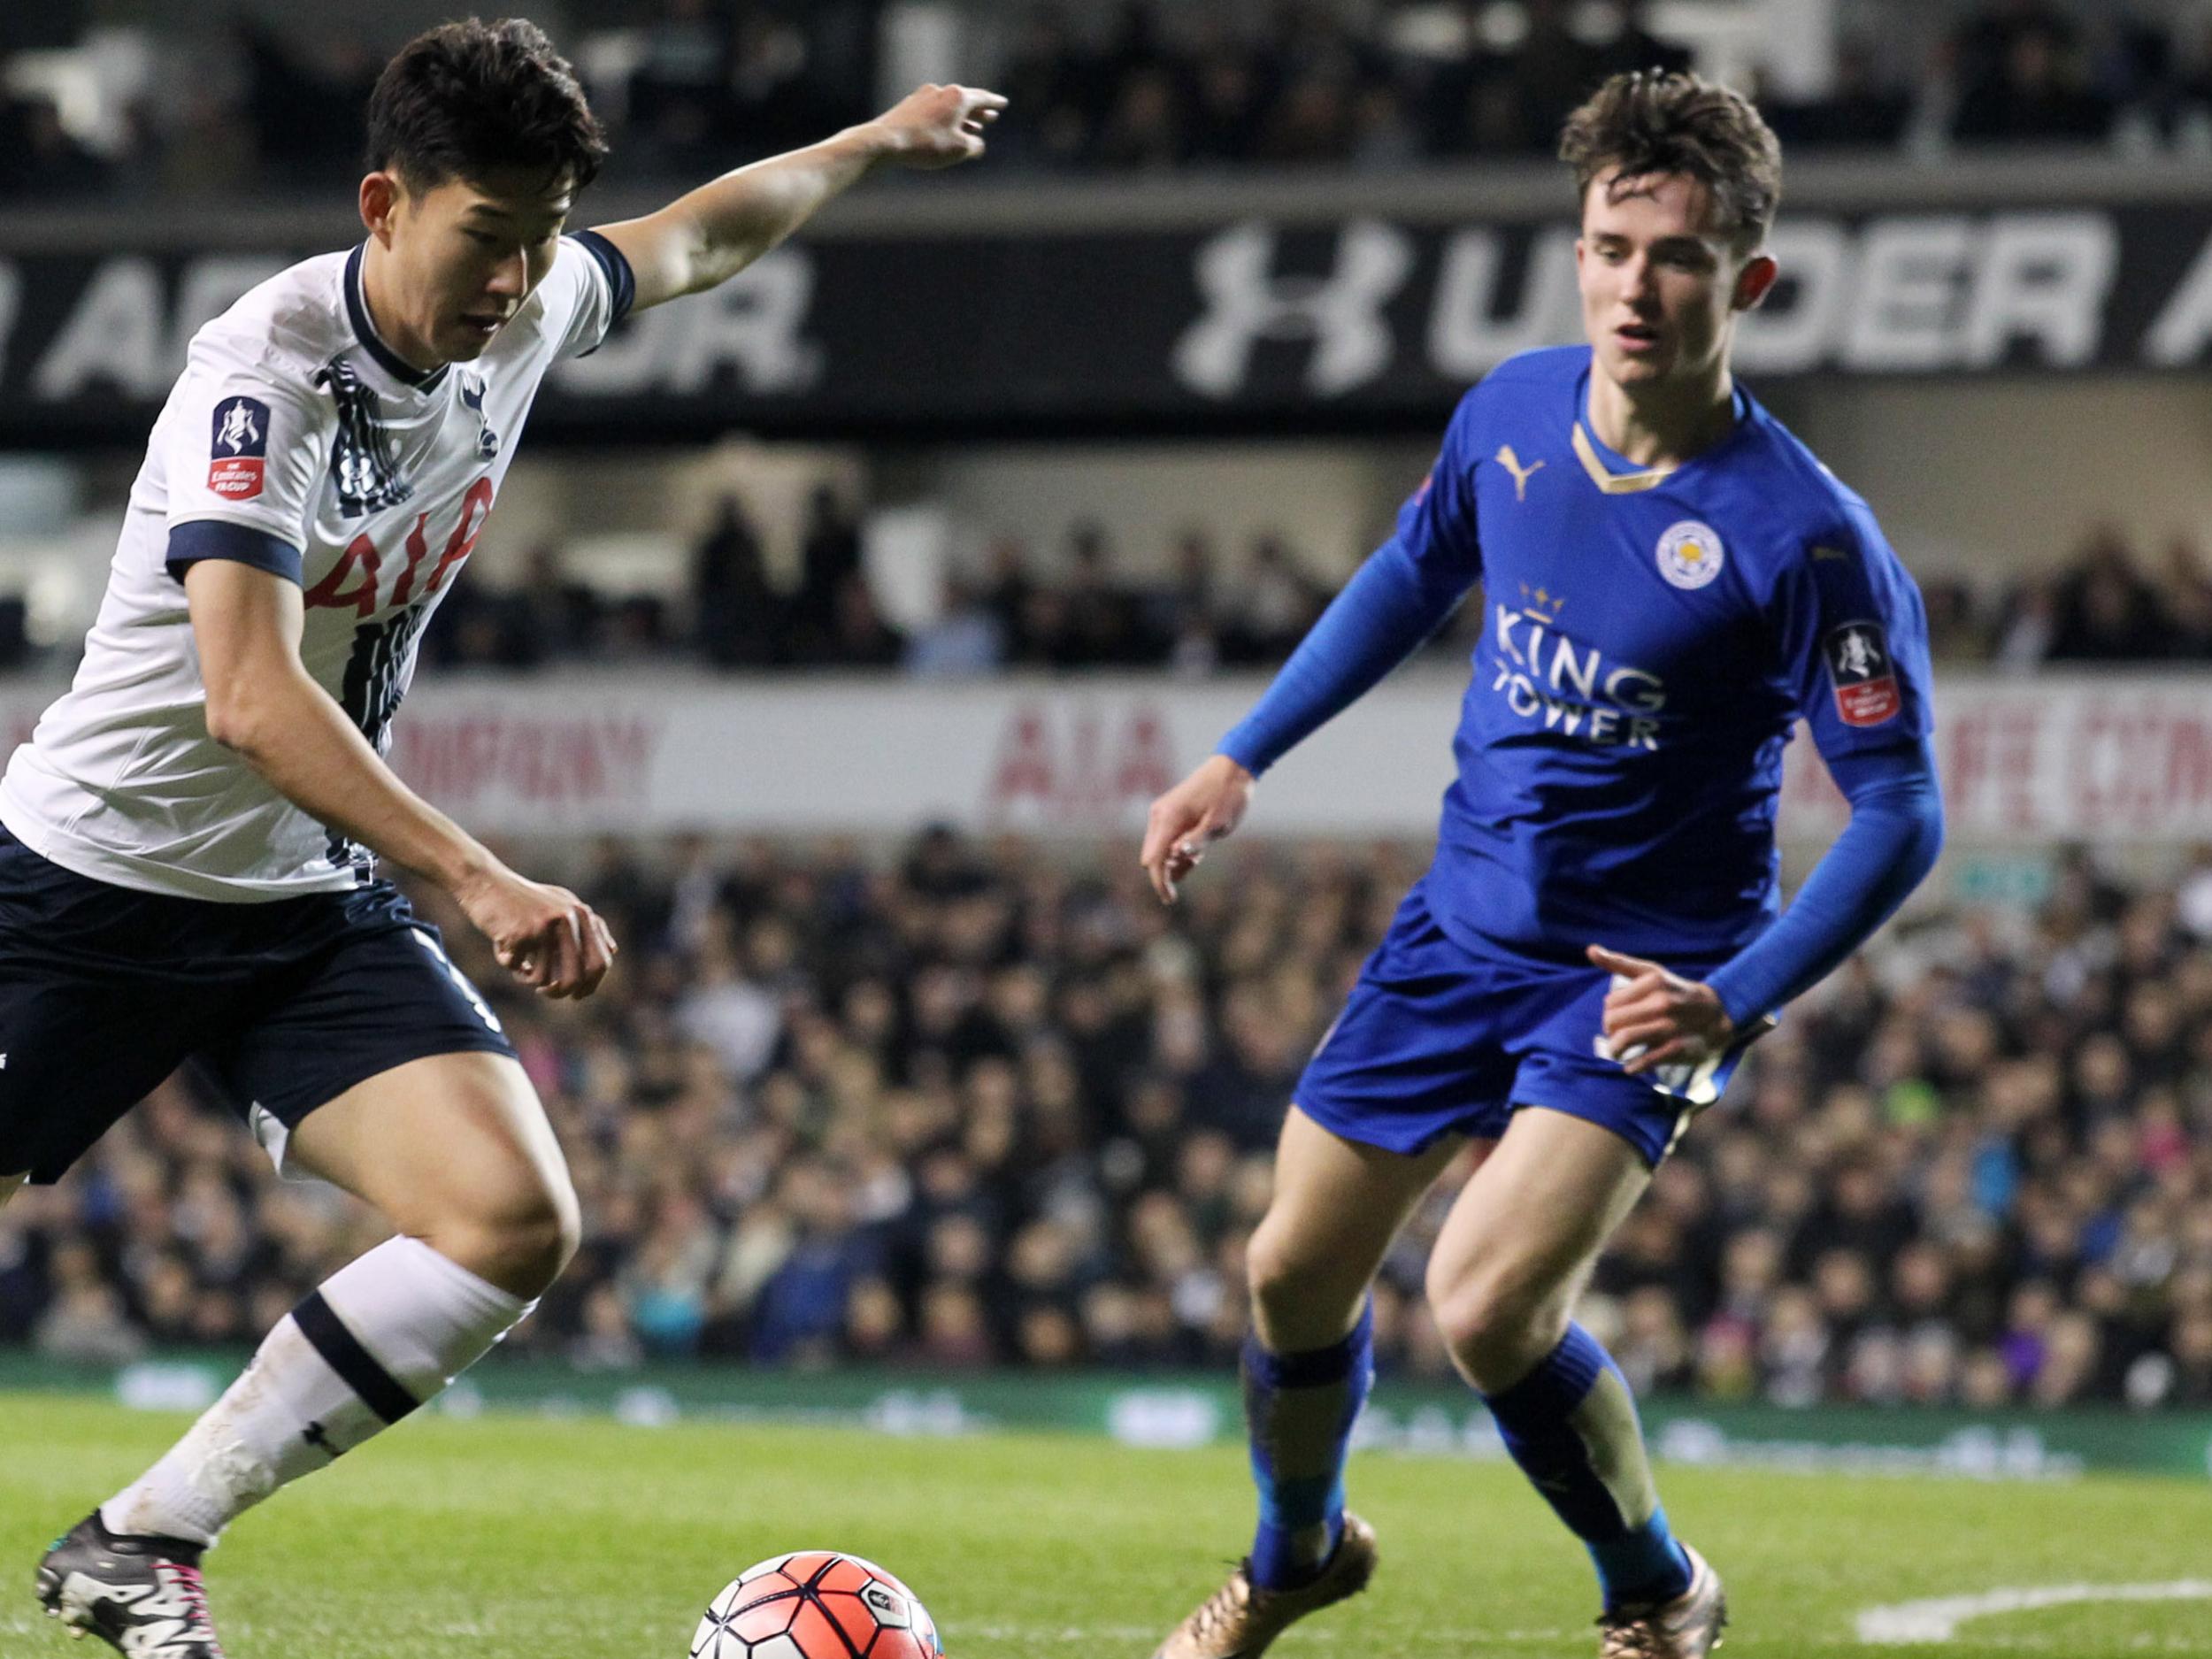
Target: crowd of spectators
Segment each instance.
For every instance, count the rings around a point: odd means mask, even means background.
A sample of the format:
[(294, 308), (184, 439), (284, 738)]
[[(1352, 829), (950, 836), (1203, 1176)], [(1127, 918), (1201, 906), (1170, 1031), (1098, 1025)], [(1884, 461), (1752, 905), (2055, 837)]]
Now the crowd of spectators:
[(887, 618), (864, 568), (861, 523), (833, 491), (815, 495), (789, 581), (772, 578), (761, 536), (738, 497), (726, 497), (694, 549), (680, 603), (656, 595), (617, 596), (599, 592), (548, 547), (532, 556), (524, 581), (505, 588), (480, 580), (457, 584), (425, 641), (426, 661), (442, 667), (536, 668), (557, 660), (664, 661), (673, 654), (733, 672), (787, 669), (898, 669), (925, 676), (979, 675), (1003, 670), (1171, 669), (1187, 673), (1271, 664), (1287, 656), (1327, 603), (1331, 588), (1279, 533), (1259, 533), (1233, 558), (1204, 529), (1187, 529), (1154, 577), (1132, 575), (1102, 525), (1079, 523), (1050, 561), (1010, 534), (992, 539), (975, 568), (950, 573), (934, 618), (903, 630)]
[[(933, 831), (873, 856), (853, 846), (604, 842), (569, 873), (629, 946), (601, 994), (580, 1005), (518, 996), (465, 926), (447, 938), (505, 1022), (567, 1148), (586, 1217), (582, 1254), (512, 1347), (617, 1371), (657, 1357), (803, 1367), (864, 1361), (940, 1369), (1231, 1367), (1245, 1324), (1244, 1247), (1270, 1194), (1270, 1151), (1296, 1073), (1419, 862), (1408, 846), (1233, 845), (1171, 910), (1150, 899), (1124, 846), (1080, 856)], [(1795, 1010), (1751, 1055), (1724, 1103), (1699, 1121), (1621, 1233), (1581, 1311), (1640, 1388), (1719, 1399), (2212, 1408), (2212, 849), (2177, 882), (2124, 887), (2080, 854), (2060, 855), (2038, 909), (1934, 913), (1893, 930)], [(378, 1235), (327, 1188), (274, 1183), (251, 1141), (178, 1079), (119, 1125), (58, 1187), (27, 1190), (0, 1213), (0, 1340), (67, 1357), (123, 1359), (158, 1344), (248, 1344), (308, 1287)], [(1377, 1295), (1378, 1340), (1386, 1375), (1443, 1380), (1451, 1369), (1419, 1294), (1424, 1256), (1453, 1193), (1449, 1177), (1388, 1259)]]
[[(692, 553), (687, 590), (679, 599), (601, 593), (549, 547), (532, 557), (524, 580), (504, 588), (483, 575), (458, 583), (425, 639), (426, 661), (441, 667), (529, 670), (567, 660), (640, 664), (684, 657), (733, 672), (796, 669), (893, 670), (929, 677), (976, 676), (1004, 671), (1166, 670), (1187, 675), (1274, 666), (1289, 655), (1337, 586), (1311, 555), (1279, 533), (1259, 533), (1240, 549), (1194, 525), (1146, 572), (1134, 570), (1102, 525), (1079, 522), (1060, 548), (1042, 550), (1009, 534), (992, 538), (973, 567), (956, 564), (933, 619), (903, 629), (885, 618), (864, 566), (862, 526), (851, 509), (826, 489), (815, 497), (790, 581), (772, 578), (761, 539), (740, 498), (727, 497)], [(2116, 527), (2094, 527), (2057, 567), (1993, 584), (1924, 574), (1933, 651), (1939, 663), (2023, 672), (2049, 664), (2212, 664), (2212, 566), (2193, 541), (2177, 536), (2146, 562)], [(1440, 658), (1468, 649), (1485, 608), (1469, 603), (1430, 647)]]
[[(993, 138), (998, 171), (1120, 172), (1257, 165), (1381, 168), (1418, 160), (1548, 151), (1565, 113), (1604, 75), (1620, 69), (1690, 66), (1690, 50), (1652, 33), (1646, 0), (1279, 0), (1240, 11), (1129, 0), (1110, 7), (972, 8), (963, 50), (976, 60), (967, 78), (998, 81), (1014, 106)], [(1766, 98), (1776, 127), (1792, 145), (1944, 147), (2009, 142), (2212, 147), (2212, 42), (2133, 5), (2061, 6), (2047, 0), (1990, 0), (1952, 9), (1957, 20), (1923, 62), (1903, 58), (1891, 35), (1839, 42), (1834, 84), (1817, 99)], [(93, 146), (64, 131), (53, 97), (27, 88), (0, 97), (0, 196), (283, 189), (348, 183), (357, 155), (359, 112), (390, 41), (357, 27), (286, 31), (242, 18), (225, 27), (150, 42), (152, 58), (199, 52), (202, 73), (150, 74)], [(616, 138), (615, 177), (695, 176), (816, 138), (870, 112), (879, 61), (881, 0), (664, 0), (595, 12), (594, 27), (562, 39)]]
[(1923, 582), (1939, 654), (1953, 660), (1987, 663), (2021, 671), (2045, 663), (2090, 664), (2168, 661), (2212, 663), (2212, 567), (2193, 541), (2176, 535), (2152, 561), (2141, 560), (2120, 530), (2106, 525), (2093, 530), (2055, 571), (1981, 592), (1955, 580)]

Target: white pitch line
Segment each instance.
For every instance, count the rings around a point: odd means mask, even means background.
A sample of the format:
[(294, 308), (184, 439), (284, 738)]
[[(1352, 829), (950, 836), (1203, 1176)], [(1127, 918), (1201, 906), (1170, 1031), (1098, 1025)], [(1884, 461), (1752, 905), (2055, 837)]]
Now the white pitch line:
[(2128, 1585), (2071, 1585), (1998, 1589), (1973, 1595), (1937, 1598), (1867, 1609), (1857, 1616), (1856, 1627), (1860, 1641), (1871, 1645), (1949, 1641), (1962, 1623), (1984, 1617), (2086, 1602), (2139, 1602), (2184, 1600), (2212, 1600), (2212, 1580), (2195, 1579), (2158, 1584)]

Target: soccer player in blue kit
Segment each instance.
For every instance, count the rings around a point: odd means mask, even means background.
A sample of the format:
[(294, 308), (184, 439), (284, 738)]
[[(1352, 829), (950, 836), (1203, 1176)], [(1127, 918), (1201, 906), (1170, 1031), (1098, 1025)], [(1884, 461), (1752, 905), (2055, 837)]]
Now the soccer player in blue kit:
[[(1777, 280), (1763, 245), (1779, 196), (1779, 145), (1745, 99), (1692, 76), (1647, 73), (1612, 79), (1570, 119), (1561, 145), (1581, 193), (1578, 269), (1586, 346), (1532, 352), (1504, 363), (1461, 401), (1430, 476), (1243, 723), (1151, 812), (1141, 858), (1164, 900), (1244, 814), (1261, 772), (1381, 679), (1481, 583), (1486, 605), (1433, 864), (1409, 895), (1298, 1085), (1279, 1144), (1274, 1196), (1248, 1255), (1255, 1327), (1242, 1364), (1260, 1520), (1248, 1557), (1160, 1647), (1155, 1659), (1254, 1659), (1294, 1620), (1365, 1588), (1378, 1560), (1374, 1531), (1343, 1508), (1346, 1451), (1373, 1372), (1368, 1289), (1394, 1235), (1448, 1164), (1471, 1142), (1475, 1169), (1448, 1215), (1426, 1271), (1427, 1297), (1459, 1369), (1486, 1400), (1509, 1453), (1595, 1561), (1604, 1659), (1696, 1659), (1720, 1643), (1726, 1606), (1713, 1567), (1671, 1532), (1625, 1382), (1601, 1344), (1570, 1317), (1598, 1256), (1695, 1111), (1717, 1098), (1747, 1042), (1869, 936), (1930, 870), (1941, 842), (1923, 604), (1867, 507), (1738, 385), (1729, 368), (1734, 326)], [(1774, 818), (1784, 746), (1801, 717), (1853, 809), (1849, 825), (1779, 916)]]

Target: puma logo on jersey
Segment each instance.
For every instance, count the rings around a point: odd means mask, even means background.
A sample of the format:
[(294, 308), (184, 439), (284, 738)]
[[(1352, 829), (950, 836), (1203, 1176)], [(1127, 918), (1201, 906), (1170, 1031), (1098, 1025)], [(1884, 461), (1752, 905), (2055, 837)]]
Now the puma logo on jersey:
[(1548, 464), (1540, 459), (1524, 468), (1510, 444), (1501, 447), (1495, 458), (1513, 477), (1516, 487), (1517, 502), (1525, 502), (1527, 483), (1530, 478)]

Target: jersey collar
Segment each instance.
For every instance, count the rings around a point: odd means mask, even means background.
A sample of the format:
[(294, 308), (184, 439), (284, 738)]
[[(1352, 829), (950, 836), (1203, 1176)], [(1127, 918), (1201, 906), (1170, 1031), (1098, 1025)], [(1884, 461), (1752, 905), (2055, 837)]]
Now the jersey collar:
[(365, 302), (364, 279), (365, 243), (353, 250), (348, 259), (343, 285), (345, 302), (350, 325), (361, 345), (377, 366), (398, 383), (419, 392), (430, 392), (442, 382), (449, 365), (444, 364), (427, 373), (415, 369), (388, 345), (377, 333)]
[(1732, 444), (1751, 421), (1755, 404), (1740, 381), (1732, 391), (1736, 423), (1724, 438), (1687, 461), (1640, 471), (1597, 439), (1581, 416), (1587, 404), (1588, 380), (1586, 373), (1577, 385), (1576, 411), (1571, 442), (1575, 454), (1592, 483), (1607, 495), (1638, 494), (1658, 487), (1685, 467), (1696, 465)]

